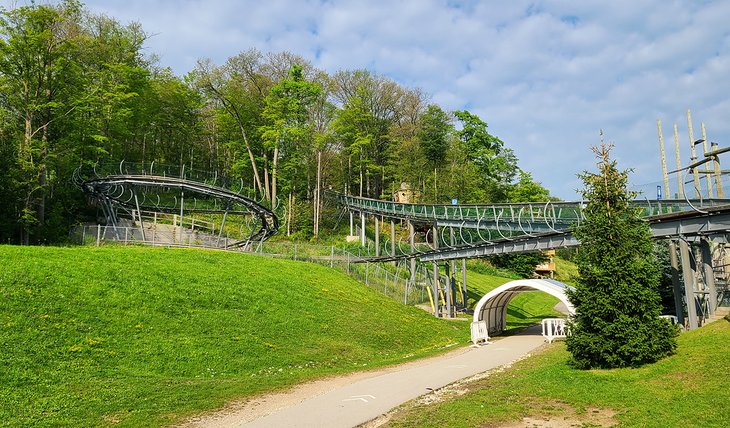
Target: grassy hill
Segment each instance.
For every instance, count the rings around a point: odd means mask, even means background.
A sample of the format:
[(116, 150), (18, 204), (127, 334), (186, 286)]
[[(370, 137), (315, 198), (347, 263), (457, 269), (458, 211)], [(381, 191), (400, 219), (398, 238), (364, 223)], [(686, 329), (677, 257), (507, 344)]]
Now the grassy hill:
[[(610, 426), (645, 427), (729, 427), (727, 372), (730, 362), (727, 345), (730, 341), (730, 322), (720, 320), (696, 330), (681, 334), (678, 340), (679, 347), (676, 354), (654, 364), (635, 369), (592, 370), (588, 371), (573, 369), (567, 363), (569, 356), (562, 342), (547, 345), (544, 351), (517, 364), (509, 370), (466, 385), (460, 385), (458, 389), (444, 395), (444, 401), (436, 404), (404, 405), (393, 417), (388, 426), (397, 427), (428, 427), (523, 426)], [(522, 418), (531, 418), (532, 422), (526, 421)]]
[(394, 363), (436, 352), (453, 343), (468, 341), (469, 329), (465, 323), (435, 319), (424, 311), (399, 304), (333, 270), (311, 264), (221, 252), (132, 247), (58, 248), (0, 246), (0, 410), (0, 426), (156, 426), (175, 422), (192, 413), (222, 405), (228, 399), (292, 385), (316, 377)]

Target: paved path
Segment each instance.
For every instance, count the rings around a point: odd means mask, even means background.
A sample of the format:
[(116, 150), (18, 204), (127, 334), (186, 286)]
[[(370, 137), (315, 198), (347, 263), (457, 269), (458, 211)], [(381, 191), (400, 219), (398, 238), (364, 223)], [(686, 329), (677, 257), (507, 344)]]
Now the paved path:
[(348, 428), (356, 426), (375, 418), (401, 404), (461, 379), (507, 364), (523, 356), (544, 343), (543, 338), (540, 334), (540, 326), (535, 326), (528, 329), (520, 335), (503, 338), (490, 345), (477, 348), (471, 348), (465, 352), (446, 358), (437, 358), (426, 364), (359, 381), (311, 398), (290, 407), (281, 409), (269, 415), (239, 426), (248, 428), (261, 427), (309, 427)]

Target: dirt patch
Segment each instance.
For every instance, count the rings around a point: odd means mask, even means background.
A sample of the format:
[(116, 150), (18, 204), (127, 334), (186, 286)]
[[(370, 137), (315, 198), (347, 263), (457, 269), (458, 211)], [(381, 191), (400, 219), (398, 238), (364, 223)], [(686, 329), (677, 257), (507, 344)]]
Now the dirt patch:
[(512, 422), (489, 426), (496, 428), (561, 428), (584, 427), (611, 427), (617, 425), (618, 421), (615, 418), (616, 412), (610, 409), (594, 408), (589, 408), (584, 411), (580, 412), (565, 403), (552, 403), (542, 406), (536, 406), (536, 415), (532, 415), (517, 422)]

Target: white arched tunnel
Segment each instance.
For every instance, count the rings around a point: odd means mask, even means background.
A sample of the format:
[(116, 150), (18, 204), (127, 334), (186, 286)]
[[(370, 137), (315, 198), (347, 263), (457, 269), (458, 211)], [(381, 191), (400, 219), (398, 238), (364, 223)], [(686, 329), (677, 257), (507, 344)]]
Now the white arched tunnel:
[(559, 299), (566, 307), (569, 315), (573, 315), (575, 311), (574, 307), (570, 302), (565, 292), (570, 286), (561, 282), (549, 279), (524, 279), (511, 281), (494, 289), (482, 297), (476, 305), (474, 309), (473, 322), (478, 323), (484, 320), (488, 334), (497, 334), (505, 330), (506, 326), (506, 317), (508, 304), (517, 294), (527, 291), (541, 291), (549, 294)]

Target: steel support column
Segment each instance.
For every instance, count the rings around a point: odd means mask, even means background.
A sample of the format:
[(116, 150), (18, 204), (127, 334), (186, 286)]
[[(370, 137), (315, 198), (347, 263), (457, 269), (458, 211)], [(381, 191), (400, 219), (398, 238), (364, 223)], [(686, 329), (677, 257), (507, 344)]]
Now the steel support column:
[(717, 292), (715, 282), (712, 255), (711, 242), (703, 238), (700, 242), (701, 256), (704, 276), (705, 290), (707, 292), (709, 316), (713, 315), (717, 307)]
[(395, 222), (392, 218), (390, 222), (391, 249), (391, 256), (395, 256), (395, 250), (396, 246), (395, 245)]
[[(439, 300), (439, 270), (437, 262), (433, 262), (433, 291), (435, 306), (434, 304), (435, 311), (434, 315), (438, 317), (442, 314), (440, 313)], [(434, 249), (438, 249), (438, 238), (437, 227), (433, 225), (432, 234), (432, 241)], [(450, 308), (448, 294), (445, 298), (447, 306), (447, 312), (449, 308)]]
[(674, 240), (670, 240), (668, 246), (672, 275), (673, 292), (674, 298), (676, 316), (680, 325), (684, 325), (684, 315), (683, 290), (680, 282), (679, 269), (679, 265), (677, 255), (677, 246)]
[(137, 211), (137, 215), (139, 220), (139, 225), (141, 233), (142, 241), (146, 241), (144, 227), (138, 199), (137, 194), (138, 193), (134, 192), (134, 198)]
[[(409, 251), (412, 252), (414, 251), (415, 238), (415, 234), (414, 227), (412, 220), (410, 218), (406, 220), (407, 222), (407, 226), (409, 239), (409, 243), (410, 247)], [(413, 284), (415, 280), (416, 270), (416, 258), (410, 258), (410, 262), (411, 284)]]
[(180, 208), (180, 212), (179, 225), (180, 226), (179, 233), (179, 240), (182, 244), (183, 238), (183, 223), (184, 203), (184, 192), (181, 192)]
[(350, 236), (354, 236), (354, 214), (352, 210), (349, 211), (350, 230)]
[[(456, 294), (454, 294), (455, 288), (454, 286), (456, 283), (455, 277), (456, 273), (456, 261), (455, 259), (450, 262), (451, 264), (451, 268), (449, 278), (449, 293), (453, 298), (453, 306), (456, 307), (457, 303)], [(451, 246), (455, 246), (455, 236), (453, 228), (450, 228), (450, 242)], [(452, 315), (450, 311), (450, 316)]]
[(464, 305), (464, 309), (468, 309), (468, 301), (467, 296), (468, 298), (467, 289), (467, 278), (466, 259), (462, 259), (462, 267), (461, 265), (462, 273), (462, 296)]
[(360, 211), (361, 223), (361, 231), (360, 235), (361, 241), (361, 245), (364, 246), (366, 245), (366, 237), (365, 232), (366, 220), (366, 216), (364, 211)]
[(679, 239), (679, 245), (682, 267), (682, 273), (684, 282), (686, 305), (687, 306), (688, 322), (687, 326), (690, 331), (699, 327), (696, 305), (697, 306), (695, 295), (696, 285), (696, 270), (694, 261), (690, 256), (690, 249), (689, 244), (683, 239)]
[(378, 257), (380, 256), (380, 229), (379, 225), (380, 221), (378, 218), (378, 216), (374, 216), (375, 222), (375, 256)]

